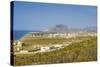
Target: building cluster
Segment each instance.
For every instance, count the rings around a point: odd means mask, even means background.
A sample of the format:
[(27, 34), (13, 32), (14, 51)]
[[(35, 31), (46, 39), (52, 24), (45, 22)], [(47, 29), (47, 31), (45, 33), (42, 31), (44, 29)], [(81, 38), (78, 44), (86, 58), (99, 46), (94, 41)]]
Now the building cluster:
[(80, 36), (96, 36), (98, 34), (94, 32), (74, 32), (68, 33), (64, 33), (52, 32), (54, 33), (50, 32), (52, 33), (48, 32), (33, 32), (32, 35), (32, 37), (49, 37), (47, 38), (57, 37), (68, 38)]
[(25, 53), (32, 52), (43, 52), (52, 51), (57, 49), (64, 48), (64, 45), (62, 44), (57, 44), (42, 46), (44, 45), (34, 45), (30, 47), (32, 48), (22, 49), (23, 45), (22, 47), (23, 43), (21, 41), (17, 41), (13, 44), (16, 46), (14, 49), (15, 52)]
[[(52, 51), (52, 50), (56, 50), (56, 49), (64, 48), (64, 44), (53, 44), (53, 45), (49, 45), (47, 44), (46, 46), (44, 46), (40, 44), (40, 45), (35, 45), (30, 47), (32, 47), (26, 50), (26, 49), (22, 49), (24, 43), (20, 41), (20, 40), (14, 41), (13, 45), (14, 45), (14, 50), (15, 52), (20, 52), (20, 53), (28, 53), (28, 52), (46, 52), (46, 51)], [(52, 37), (63, 37), (63, 38), (72, 38), (72, 37), (77, 37), (77, 36), (96, 36), (97, 34), (93, 32), (92, 33), (88, 33), (88, 32), (84, 33), (83, 32), (78, 32), (78, 33), (43, 33), (43, 32), (40, 33), (40, 32), (34, 32), (34, 33), (32, 33), (32, 37), (49, 37), (49, 38), (52, 38)], [(41, 46), (40, 45), (41, 45)]]

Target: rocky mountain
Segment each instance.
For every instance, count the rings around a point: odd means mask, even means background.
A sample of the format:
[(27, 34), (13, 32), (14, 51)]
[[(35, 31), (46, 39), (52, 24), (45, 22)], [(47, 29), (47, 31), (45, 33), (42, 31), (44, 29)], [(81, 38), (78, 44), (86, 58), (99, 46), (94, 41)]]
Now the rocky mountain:
[(81, 32), (79, 31), (88, 32), (97, 32), (97, 27), (96, 26), (92, 26), (84, 28), (80, 29), (82, 28), (75, 28), (66, 26), (68, 25), (59, 24), (57, 25), (56, 25), (52, 27), (51, 27), (46, 31), (51, 32)]
[(65, 25), (59, 24), (57, 25), (56, 25), (52, 27), (51, 27), (47, 30), (50, 32), (68, 32), (68, 27)]

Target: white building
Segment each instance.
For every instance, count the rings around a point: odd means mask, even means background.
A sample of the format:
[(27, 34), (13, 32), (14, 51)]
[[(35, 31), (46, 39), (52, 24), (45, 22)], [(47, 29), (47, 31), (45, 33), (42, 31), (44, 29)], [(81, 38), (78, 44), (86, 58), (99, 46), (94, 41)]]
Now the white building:
[(28, 50), (21, 50), (20, 53), (28, 53)]
[(50, 47), (41, 47), (40, 50), (42, 52), (44, 52), (50, 50)]
[(20, 50), (19, 46), (18, 48), (16, 48), (17, 51), (21, 51)]
[(61, 44), (57, 44), (53, 46), (56, 48), (62, 48), (64, 46)]
[(22, 47), (22, 42), (21, 41), (17, 41), (17, 47)]

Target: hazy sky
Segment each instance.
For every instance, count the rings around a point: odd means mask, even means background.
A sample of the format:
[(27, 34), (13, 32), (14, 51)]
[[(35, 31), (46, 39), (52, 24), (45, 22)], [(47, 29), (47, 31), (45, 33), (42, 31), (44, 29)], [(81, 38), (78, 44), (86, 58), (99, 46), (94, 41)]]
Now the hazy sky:
[(92, 26), (96, 26), (97, 20), (95, 19), (97, 19), (96, 15), (97, 13), (97, 9), (96, 11), (97, 7), (95, 6), (88, 6), (76, 5), (56, 4), (41, 3), (27, 2), (20, 2), (16, 1), (18, 2), (14, 2), (14, 30), (45, 30), (50, 27), (55, 25), (60, 24), (66, 25), (70, 27), (85, 28), (83, 27)]

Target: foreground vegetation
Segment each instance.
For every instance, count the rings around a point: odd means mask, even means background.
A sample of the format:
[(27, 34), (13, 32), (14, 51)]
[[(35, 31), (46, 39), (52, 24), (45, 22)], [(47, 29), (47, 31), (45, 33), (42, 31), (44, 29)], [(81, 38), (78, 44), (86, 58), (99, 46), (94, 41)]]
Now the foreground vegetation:
[(62, 49), (54, 51), (48, 52), (39, 53), (33, 54), (35, 53), (31, 54), (20, 54), (14, 55), (14, 65), (24, 65), (39, 64), (45, 64), (60, 63), (64, 63), (77, 62), (92, 61), (96, 61), (97, 59), (97, 38), (95, 37), (87, 37), (86, 41), (85, 39), (82, 41), (78, 43), (76, 42), (75, 44), (75, 42), (71, 44), (70, 45), (65, 47)]

